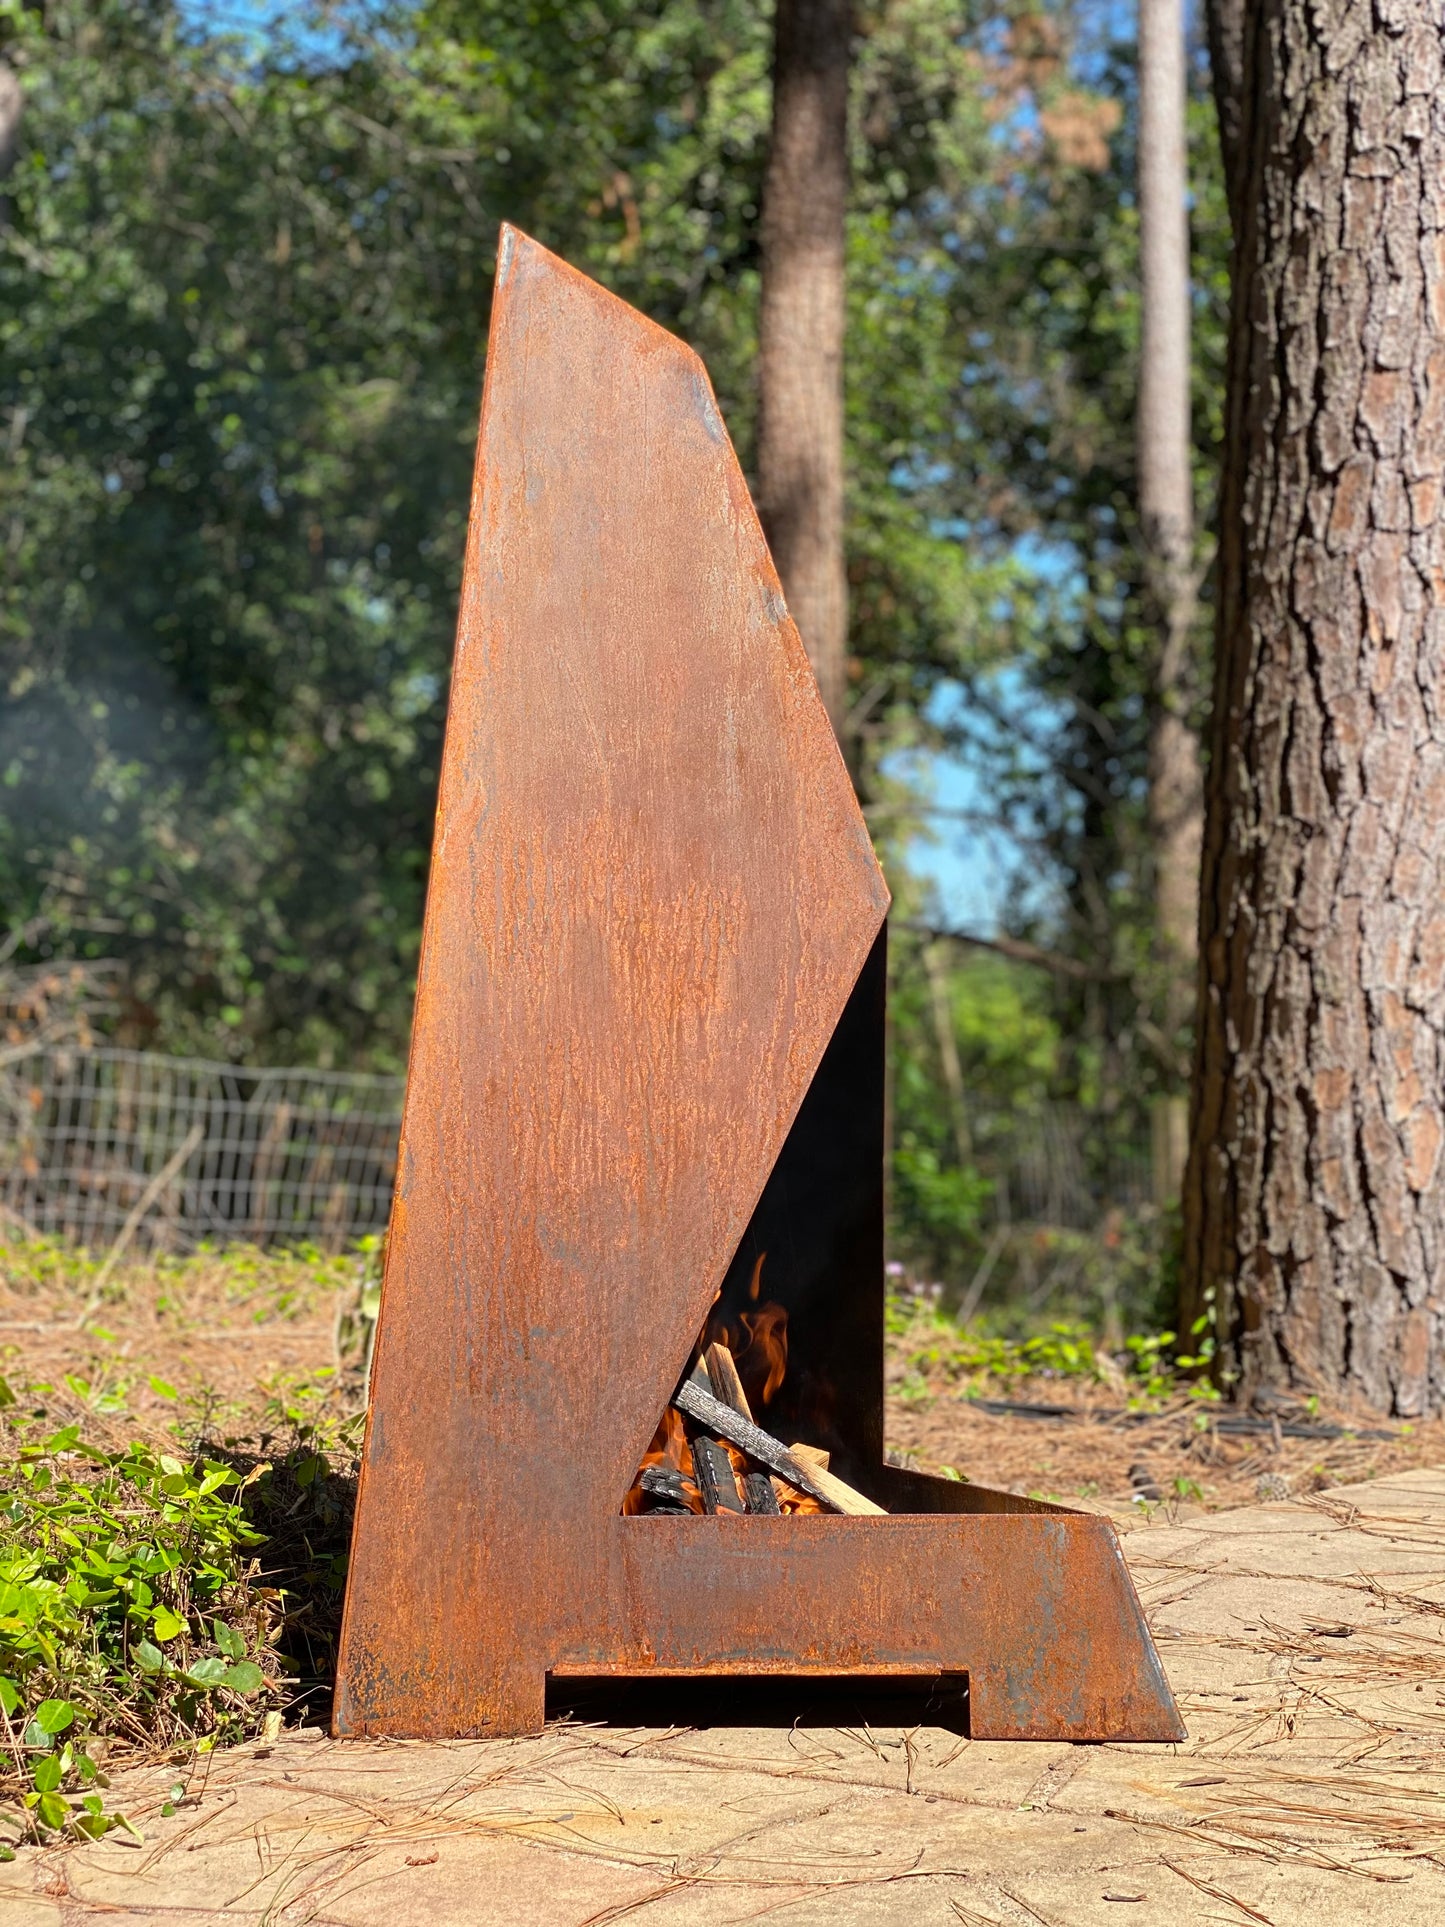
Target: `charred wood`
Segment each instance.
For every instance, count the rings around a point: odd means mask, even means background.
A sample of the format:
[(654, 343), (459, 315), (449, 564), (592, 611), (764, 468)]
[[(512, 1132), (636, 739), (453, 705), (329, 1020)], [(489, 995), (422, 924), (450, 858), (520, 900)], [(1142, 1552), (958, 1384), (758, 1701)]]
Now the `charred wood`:
[(841, 1510), (835, 1500), (821, 1489), (811, 1468), (807, 1467), (776, 1439), (689, 1380), (679, 1390), (673, 1400), (676, 1408), (712, 1433), (736, 1446), (750, 1458), (833, 1511)]
[(688, 1501), (682, 1473), (676, 1469), (662, 1466), (654, 1466), (646, 1469), (640, 1474), (639, 1485), (644, 1498), (644, 1510), (650, 1513), (689, 1514), (693, 1510)]
[(746, 1474), (743, 1482), (748, 1513), (755, 1515), (780, 1516), (780, 1505), (770, 1476), (763, 1472), (753, 1471)]
[(705, 1512), (711, 1514), (723, 1511), (742, 1513), (746, 1510), (730, 1457), (724, 1448), (716, 1439), (700, 1433), (692, 1439), (693, 1462)]

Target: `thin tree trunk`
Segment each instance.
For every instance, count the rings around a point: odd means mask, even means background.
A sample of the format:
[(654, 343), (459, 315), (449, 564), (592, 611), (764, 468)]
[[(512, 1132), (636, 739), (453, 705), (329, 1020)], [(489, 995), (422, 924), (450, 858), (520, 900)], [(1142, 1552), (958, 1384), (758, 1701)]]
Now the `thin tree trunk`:
[(9, 202), (2, 185), (13, 168), (18, 149), (20, 128), (23, 114), (24, 97), (19, 77), (7, 59), (0, 55), (0, 229), (9, 224), (10, 213)]
[(758, 506), (788, 599), (836, 732), (843, 738), (846, 683), (847, 594), (844, 552), (844, 444), (843, 383), (845, 222), (848, 190), (847, 115), (852, 26), (850, 0), (777, 0), (774, 43), (772, 139), (763, 198), (759, 359)]
[(1237, 95), (1220, 105), (1238, 147), (1230, 175), (1235, 254), (1219, 563), (1219, 624), (1204, 860), (1201, 985), (1191, 1157), (1186, 1184), (1185, 1313), (1212, 1309), (1223, 1360), (1248, 1393), (1265, 1383), (1356, 1392), (1379, 1408), (1413, 1416), (1445, 1406), (1445, 1182), (1445, 577), (1445, 242), (1440, 0), (1378, 0), (1374, 8), (1300, 0), (1229, 0), (1213, 37), (1235, 22)]
[[(1182, 0), (1140, 0), (1138, 34), (1139, 80), (1138, 176), (1141, 268), (1141, 352), (1137, 422), (1139, 501), (1149, 611), (1157, 633), (1148, 760), (1148, 812), (1153, 860), (1158, 950), (1164, 977), (1163, 1027), (1173, 1045), (1190, 1017), (1194, 997), (1203, 794), (1199, 747), (1190, 719), (1193, 693), (1191, 638), (1196, 598), (1194, 585), (1189, 256), (1188, 248), (1185, 44)], [(1161, 1093), (1154, 1118), (1154, 1191), (1158, 1203), (1177, 1201), (1187, 1152), (1187, 1102), (1182, 1062), (1178, 1088)]]
[(941, 1069), (949, 1104), (951, 1122), (960, 1169), (967, 1169), (972, 1163), (973, 1150), (967, 1103), (949, 990), (946, 953), (941, 942), (935, 942), (925, 946), (924, 955)]

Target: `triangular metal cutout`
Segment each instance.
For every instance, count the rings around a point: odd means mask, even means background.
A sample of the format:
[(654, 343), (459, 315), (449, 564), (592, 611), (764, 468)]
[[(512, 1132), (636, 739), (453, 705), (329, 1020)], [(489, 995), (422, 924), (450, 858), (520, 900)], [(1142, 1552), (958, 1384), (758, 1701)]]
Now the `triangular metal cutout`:
[[(756, 1421), (787, 1442), (802, 1440), (829, 1452), (832, 1467), (846, 1478), (877, 1481), (883, 1456), (884, 1075), (887, 933), (884, 927), (869, 953), (727, 1269), (705, 1325), (688, 1349), (677, 1382), (691, 1369), (701, 1341), (720, 1336), (732, 1348)], [(638, 1467), (650, 1462), (667, 1424), (665, 1412)]]

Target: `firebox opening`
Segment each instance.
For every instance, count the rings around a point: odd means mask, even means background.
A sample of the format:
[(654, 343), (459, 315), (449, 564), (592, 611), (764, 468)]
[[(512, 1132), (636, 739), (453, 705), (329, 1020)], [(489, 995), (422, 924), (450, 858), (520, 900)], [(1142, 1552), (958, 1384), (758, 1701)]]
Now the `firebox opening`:
[(546, 1718), (622, 1727), (775, 1727), (832, 1728), (868, 1725), (871, 1729), (931, 1725), (968, 1738), (968, 1676), (964, 1672), (898, 1675), (814, 1674), (700, 1676), (547, 1675)]
[[(802, 1446), (817, 1457), (822, 1471), (864, 1493), (883, 1459), (883, 1142), (886, 927), (875, 941), (725, 1274), (680, 1380), (730, 1404), (780, 1447)], [(777, 1474), (779, 1465), (749, 1452), (736, 1436), (678, 1408), (674, 1394), (623, 1501), (624, 1513), (778, 1512), (838, 1510)]]

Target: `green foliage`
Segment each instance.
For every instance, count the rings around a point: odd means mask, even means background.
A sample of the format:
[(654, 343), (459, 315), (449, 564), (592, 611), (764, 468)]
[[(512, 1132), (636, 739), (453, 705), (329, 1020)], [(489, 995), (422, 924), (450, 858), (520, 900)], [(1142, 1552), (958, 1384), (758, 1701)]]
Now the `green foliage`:
[(982, 1320), (964, 1324), (946, 1310), (896, 1288), (889, 1295), (885, 1313), (892, 1354), (901, 1366), (894, 1389), (903, 1398), (922, 1398), (940, 1390), (982, 1393), (992, 1387), (1011, 1388), (1029, 1379), (1056, 1379), (1120, 1385), (1119, 1370), (1123, 1370), (1122, 1388), (1131, 1407), (1152, 1405), (1184, 1391), (1200, 1402), (1214, 1402), (1220, 1395), (1208, 1381), (1192, 1381), (1186, 1376), (1195, 1361), (1176, 1355), (1177, 1337), (1172, 1331), (1129, 1334), (1117, 1359), (1106, 1357), (1095, 1328), (1080, 1322), (1055, 1319), (1030, 1332), (1005, 1332)]
[[(752, 433), (759, 190), (769, 122), (767, 11), (735, 0), (516, 6), (472, 0), (288, 8), (270, 39), (227, 37), (163, 0), (7, 11), (27, 103), (0, 254), (0, 523), (9, 531), (0, 579), (0, 648), (9, 700), (0, 730), (0, 894), (34, 954), (118, 955), (128, 973), (127, 1035), (211, 1055), (396, 1063), (404, 1056), (498, 220), (518, 220), (702, 349), (745, 457)], [(870, 23), (858, 66), (857, 204), (851, 231), (850, 506), (859, 684), (890, 741), (995, 598), (999, 567), (976, 569), (922, 478), (952, 438), (955, 318), (943, 244), (914, 218), (942, 181), (965, 193), (990, 129), (956, 11), (937, 0), (897, 0)]]
[(1051, 1322), (1045, 1329), (1022, 1338), (1009, 1337), (976, 1325), (962, 1325), (948, 1313), (936, 1307), (925, 1308), (896, 1292), (889, 1295), (885, 1316), (887, 1333), (903, 1342), (896, 1349), (906, 1362), (906, 1371), (922, 1382), (934, 1379), (951, 1384), (987, 1380), (1009, 1385), (1026, 1378), (1041, 1376), (1095, 1380), (1102, 1376), (1093, 1335), (1083, 1326), (1062, 1321)]
[(105, 1780), (88, 1745), (92, 1736), (117, 1733), (134, 1742), (223, 1741), (256, 1731), (267, 1708), (283, 1697), (267, 1596), (254, 1582), (253, 1561), (261, 1536), (247, 1520), (241, 1496), (247, 1480), (230, 1464), (208, 1457), (185, 1460), (140, 1443), (112, 1452), (86, 1442), (78, 1424), (43, 1434), (39, 1421), (12, 1405), (6, 1416), (13, 1456), (0, 1467), (0, 1701), (6, 1738), (0, 1787), (18, 1796), (32, 1831), (97, 1835), (122, 1821), (99, 1798)]
[(960, 1290), (983, 1253), (997, 1202), (997, 1175), (1036, 1126), (1040, 1105), (1049, 1092), (1058, 1056), (1058, 1035), (1047, 1009), (1048, 987), (1035, 972), (1022, 971), (988, 955), (977, 956), (950, 971), (948, 1011), (963, 1077), (972, 1157), (961, 1164), (950, 1098), (940, 1070), (930, 991), (915, 942), (905, 936), (894, 946), (891, 997), (895, 1139), (892, 1243), (901, 1261)]

